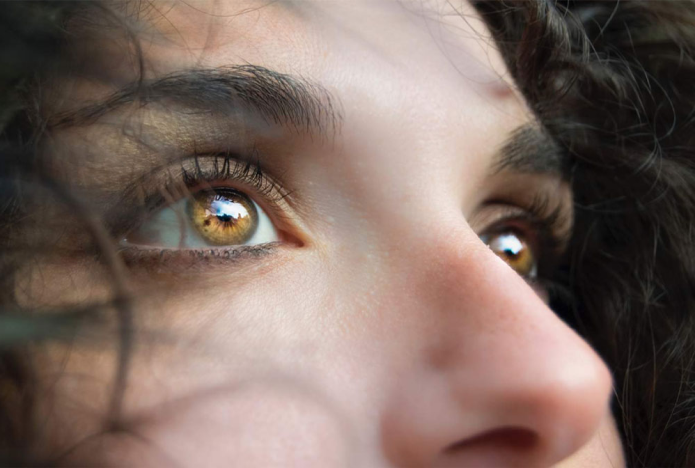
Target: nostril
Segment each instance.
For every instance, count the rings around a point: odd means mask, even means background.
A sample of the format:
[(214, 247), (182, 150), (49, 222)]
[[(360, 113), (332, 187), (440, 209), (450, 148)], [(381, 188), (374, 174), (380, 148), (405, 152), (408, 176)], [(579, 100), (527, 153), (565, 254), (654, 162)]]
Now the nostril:
[(459, 451), (466, 450), (474, 446), (481, 448), (488, 447), (500, 450), (506, 450), (520, 453), (532, 451), (538, 446), (538, 435), (533, 431), (521, 428), (508, 427), (496, 429), (482, 434), (473, 438), (462, 441), (452, 445), (446, 449), (445, 453), (455, 453)]
[(452, 467), (493, 466), (515, 466), (524, 467), (537, 466), (540, 458), (540, 437), (534, 432), (525, 428), (507, 427), (493, 430), (451, 445), (438, 456), (433, 465), (438, 468)]

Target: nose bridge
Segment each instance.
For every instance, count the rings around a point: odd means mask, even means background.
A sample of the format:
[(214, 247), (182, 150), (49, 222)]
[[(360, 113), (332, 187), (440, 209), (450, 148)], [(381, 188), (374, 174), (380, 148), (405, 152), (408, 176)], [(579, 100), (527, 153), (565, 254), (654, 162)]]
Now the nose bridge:
[(526, 282), (485, 246), (463, 222), (457, 226), (440, 226), (441, 232), (432, 233), (430, 242), (404, 242), (402, 257), (409, 272), (406, 301), (409, 313), (419, 314), (418, 326), (430, 336), (419, 336), (423, 344), (419, 355), (393, 395), (382, 422), (386, 450), (403, 463), (429, 464), (444, 457), (447, 464), (504, 463), (508, 460), (516, 466), (546, 465), (561, 460), (582, 446), (599, 426), (607, 411), (611, 380), (607, 368), (590, 347), (552, 312)]

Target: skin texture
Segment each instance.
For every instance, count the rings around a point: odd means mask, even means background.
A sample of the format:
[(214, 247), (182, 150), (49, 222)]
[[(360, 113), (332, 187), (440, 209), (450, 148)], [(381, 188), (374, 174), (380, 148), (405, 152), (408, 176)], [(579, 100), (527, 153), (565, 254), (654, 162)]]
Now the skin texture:
[[(42, 345), (34, 354), (42, 391), (38, 413), (43, 426), (36, 451), (68, 465), (303, 467), (623, 466), (620, 443), (608, 409), (611, 387), (610, 373), (593, 349), (547, 307), (541, 287), (532, 287), (479, 239), (506, 207), (527, 205), (539, 192), (549, 195), (571, 220), (571, 193), (556, 175), (494, 169), (500, 149), (517, 129), (534, 121), (471, 6), (383, 1), (307, 2), (154, 2), (140, 17), (140, 36), (148, 80), (186, 69), (251, 64), (317, 83), (327, 91), (340, 118), (322, 134), (257, 118), (222, 117), (187, 113), (175, 104), (126, 107), (89, 124), (53, 130), (51, 168), (74, 188), (90, 195), (87, 204), (96, 210), (109, 204), (130, 182), (168, 165), (167, 158), (186, 155), (190, 146), (255, 146), (264, 169), (292, 194), (274, 205), (240, 184), (274, 222), (281, 242), (264, 255), (246, 255), (232, 261), (171, 256), (165, 263), (125, 255), (128, 289), (134, 296), (135, 335), (117, 431), (105, 431), (118, 354), (112, 313), (100, 327), (84, 326), (68, 344)], [(109, 299), (111, 279), (105, 268), (84, 254), (48, 256), (19, 274), (17, 294), (25, 306), (89, 303)], [(102, 72), (99, 79), (69, 76), (55, 83), (50, 112), (60, 113), (103, 98), (134, 78), (132, 64), (117, 41), (102, 39), (76, 50), (77, 60), (89, 60)], [(148, 151), (125, 137), (134, 127)], [(79, 238), (80, 222), (65, 237)]]

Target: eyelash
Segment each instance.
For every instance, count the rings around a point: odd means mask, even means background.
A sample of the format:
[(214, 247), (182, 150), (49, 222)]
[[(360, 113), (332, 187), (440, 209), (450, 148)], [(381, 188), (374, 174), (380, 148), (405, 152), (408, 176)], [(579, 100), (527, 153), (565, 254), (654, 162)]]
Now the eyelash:
[(537, 195), (526, 208), (528, 215), (526, 220), (537, 234), (542, 250), (541, 255), (546, 258), (549, 256), (553, 258), (557, 256), (564, 247), (565, 241), (561, 233), (562, 227), (562, 208), (558, 206), (551, 210), (549, 208), (551, 201), (547, 195)]
[[(195, 168), (192, 172), (181, 166), (182, 183), (189, 188), (218, 181), (234, 181), (247, 184), (266, 200), (272, 203), (277, 203), (291, 194), (286, 191), (272, 179), (263, 172), (260, 162), (255, 154), (251, 157), (257, 161), (253, 164), (248, 160), (244, 164), (228, 153), (201, 155), (196, 154), (193, 158)], [(207, 170), (201, 169), (200, 162), (201, 157), (212, 160), (212, 167)]]
[(121, 247), (121, 252), (129, 263), (136, 262), (141, 266), (157, 268), (167, 265), (173, 267), (174, 271), (195, 274), (212, 264), (227, 264), (244, 260), (263, 257), (274, 252), (279, 247), (277, 243), (202, 250), (194, 249), (183, 251), (172, 249), (144, 249), (136, 247)]

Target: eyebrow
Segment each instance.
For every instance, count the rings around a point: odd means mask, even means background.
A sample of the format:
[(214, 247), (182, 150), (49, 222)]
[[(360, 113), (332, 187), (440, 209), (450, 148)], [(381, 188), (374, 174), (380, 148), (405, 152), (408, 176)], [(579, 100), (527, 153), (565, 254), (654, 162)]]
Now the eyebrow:
[(534, 122), (520, 127), (514, 131), (502, 146), (492, 167), (496, 173), (507, 171), (536, 174), (550, 174), (561, 176), (566, 173), (568, 161), (566, 155), (552, 137), (541, 127)]
[(342, 117), (337, 99), (321, 85), (303, 78), (298, 78), (255, 65), (239, 65), (218, 68), (185, 70), (155, 80), (133, 83), (117, 91), (104, 100), (57, 115), (48, 124), (52, 127), (87, 125), (127, 104), (139, 103), (144, 105), (155, 102), (172, 102), (187, 108), (223, 115), (241, 110), (256, 112), (267, 120), (276, 124), (289, 126), (300, 131), (317, 131), (322, 134), (339, 133)]
[[(224, 116), (240, 110), (255, 111), (268, 120), (279, 125), (288, 125), (300, 131), (317, 131), (321, 134), (334, 134), (339, 132), (343, 119), (337, 99), (321, 85), (304, 78), (298, 78), (255, 65), (237, 65), (210, 69), (194, 69), (177, 72), (155, 80), (132, 83), (110, 95), (106, 99), (72, 110), (58, 114), (48, 121), (51, 128), (88, 125), (128, 104), (137, 103), (144, 105), (156, 102), (173, 102), (189, 109), (194, 109)], [(565, 172), (567, 163), (566, 158), (553, 138), (537, 124), (531, 123), (520, 127), (512, 133), (499, 150), (492, 166), (495, 173), (506, 171), (561, 175)]]

